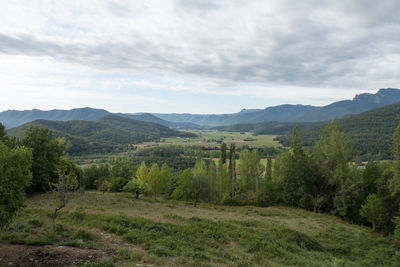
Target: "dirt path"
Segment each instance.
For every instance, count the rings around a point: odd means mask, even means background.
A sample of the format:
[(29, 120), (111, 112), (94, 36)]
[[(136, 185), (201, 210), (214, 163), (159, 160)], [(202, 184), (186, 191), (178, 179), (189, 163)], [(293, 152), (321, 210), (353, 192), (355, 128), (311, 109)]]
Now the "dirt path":
[(61, 246), (33, 246), (9, 244), (0, 243), (0, 266), (42, 267), (52, 266), (56, 267), (61, 266), (82, 266), (86, 262), (94, 262), (109, 255), (106, 251), (92, 249)]

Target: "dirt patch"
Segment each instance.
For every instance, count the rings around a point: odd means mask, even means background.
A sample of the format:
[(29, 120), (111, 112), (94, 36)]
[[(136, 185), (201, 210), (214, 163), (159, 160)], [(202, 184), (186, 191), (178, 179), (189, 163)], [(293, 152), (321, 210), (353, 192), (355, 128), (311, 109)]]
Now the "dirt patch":
[(83, 248), (60, 246), (31, 246), (7, 244), (0, 244), (0, 266), (42, 267), (47, 266), (52, 266), (56, 267), (61, 266), (81, 266), (88, 262), (95, 262), (102, 258), (106, 257), (109, 254), (105, 251), (100, 250)]

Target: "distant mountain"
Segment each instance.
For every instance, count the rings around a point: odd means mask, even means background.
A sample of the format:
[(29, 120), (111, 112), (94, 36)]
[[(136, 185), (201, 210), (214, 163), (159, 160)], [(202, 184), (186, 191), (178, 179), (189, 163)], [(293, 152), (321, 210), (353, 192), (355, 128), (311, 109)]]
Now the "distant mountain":
[(26, 123), (40, 119), (58, 121), (65, 121), (76, 120), (91, 121), (96, 120), (108, 115), (115, 115), (141, 121), (157, 123), (169, 127), (179, 129), (199, 129), (204, 127), (191, 123), (185, 122), (168, 122), (149, 113), (132, 114), (116, 113), (112, 113), (102, 109), (95, 109), (87, 107), (85, 108), (80, 108), (69, 110), (52, 110), (44, 111), (36, 109), (19, 111), (15, 110), (11, 110), (0, 112), (0, 122), (8, 129), (16, 127)]
[[(400, 114), (400, 103), (395, 103), (390, 105), (367, 111), (360, 114), (349, 116), (340, 120), (339, 121), (342, 128), (348, 137), (349, 142), (358, 153), (362, 159), (367, 159), (371, 158), (380, 159), (389, 159), (393, 158), (392, 149), (392, 140), (394, 132), (399, 122), (398, 117)], [(320, 126), (300, 132), (300, 139), (304, 145), (313, 145), (318, 140), (324, 125), (320, 125)], [(278, 139), (283, 145), (290, 145), (291, 135), (279, 136)]]
[(281, 105), (267, 108), (262, 110), (243, 110), (239, 113), (227, 114), (222, 114), (218, 115), (214, 114), (205, 115), (201, 114), (176, 114), (178, 113), (170, 114), (164, 114), (156, 113), (153, 115), (165, 120), (175, 122), (188, 122), (206, 126), (212, 126), (229, 125), (243, 123), (255, 123), (269, 121), (287, 121), (292, 115), (317, 110), (320, 108), (308, 105), (284, 105)]
[(135, 120), (114, 115), (108, 115), (94, 121), (81, 121), (83, 120), (63, 121), (37, 120), (6, 131), (8, 135), (22, 137), (24, 132), (29, 126), (34, 125), (52, 130), (55, 136), (60, 137), (64, 137), (72, 144), (68, 151), (71, 155), (78, 155), (98, 153), (106, 153), (115, 151), (118, 147), (140, 142), (157, 141), (164, 137), (170, 137), (179, 136), (183, 137), (190, 136), (196, 136), (190, 133), (181, 132), (174, 130), (162, 125), (154, 123)]
[(44, 111), (36, 109), (19, 111), (15, 110), (11, 110), (0, 112), (0, 121), (5, 127), (9, 129), (23, 124), (29, 122), (39, 119), (52, 120), (60, 121), (77, 120), (84, 120), (89, 121), (96, 120), (107, 115), (112, 114), (106, 110), (100, 109), (87, 108), (80, 108), (69, 110), (54, 110)]
[[(375, 94), (366, 93), (357, 95), (351, 100), (346, 100), (340, 101), (321, 107), (306, 105), (291, 105), (287, 104), (270, 107), (263, 109), (244, 109), (237, 113), (227, 114), (191, 114), (187, 113), (181, 114), (142, 113), (132, 114), (116, 113), (115, 115), (142, 121), (158, 123), (165, 126), (180, 129), (198, 129), (210, 127), (231, 125), (238, 124), (246, 124), (266, 122), (290, 122), (294, 123), (303, 122), (314, 122), (330, 120), (335, 117), (342, 118), (354, 114), (358, 114), (365, 111), (391, 104), (396, 102), (400, 102), (400, 89), (387, 88), (389, 89), (381, 89)], [(63, 110), (48, 110), (50, 111), (32, 110), (18, 111), (12, 110), (0, 112), (0, 121), (9, 129), (34, 120), (41, 119), (61, 121), (76, 120), (84, 120), (89, 121), (96, 120), (107, 115), (114, 114), (105, 110), (88, 108), (79, 108), (81, 109)]]
[(271, 107), (264, 109), (257, 109), (243, 110), (237, 113), (216, 115), (187, 114), (162, 114), (156, 113), (154, 115), (162, 119), (173, 122), (189, 122), (201, 125), (219, 126), (224, 125), (243, 124), (278, 121), (281, 122), (314, 122), (331, 120), (335, 117), (341, 118), (349, 115), (356, 114), (375, 108), (381, 107), (387, 105), (400, 101), (400, 89), (387, 88), (389, 89), (381, 89), (375, 94), (366, 93), (357, 95), (351, 100), (346, 100), (340, 101), (321, 107), (305, 105), (282, 105)]
[(366, 93), (357, 95), (351, 100), (346, 100), (332, 103), (317, 110), (312, 111), (298, 114), (288, 119), (288, 121), (295, 122), (311, 122), (331, 120), (335, 117), (341, 118), (350, 115), (354, 114), (358, 114), (368, 110), (392, 104), (400, 101), (400, 89), (387, 88), (389, 89), (381, 89), (375, 94)]

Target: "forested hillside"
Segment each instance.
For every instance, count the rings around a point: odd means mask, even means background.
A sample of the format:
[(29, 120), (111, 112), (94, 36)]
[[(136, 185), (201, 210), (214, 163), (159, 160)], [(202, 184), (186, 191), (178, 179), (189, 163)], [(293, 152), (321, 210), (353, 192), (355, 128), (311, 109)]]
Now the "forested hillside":
[[(396, 103), (391, 105), (371, 110), (357, 115), (353, 115), (340, 120), (339, 122), (345, 133), (348, 137), (350, 143), (357, 151), (362, 159), (374, 158), (379, 159), (388, 159), (393, 158), (391, 146), (392, 143), (393, 133), (398, 123), (398, 117), (400, 113), (400, 103)], [(324, 126), (322, 125), (311, 129), (302, 131), (300, 134), (300, 139), (303, 144), (309, 146), (313, 145), (317, 141)], [(290, 135), (278, 137), (278, 140), (285, 145), (289, 145), (291, 137)]]
[(72, 155), (79, 155), (97, 153), (104, 153), (113, 152), (117, 150), (121, 151), (126, 148), (129, 144), (152, 141), (159, 141), (161, 137), (186, 136), (193, 136), (193, 134), (174, 130), (159, 124), (134, 120), (113, 115), (112, 114), (95, 121), (60, 121), (38, 120), (10, 130), (6, 133), (11, 136), (22, 137), (26, 129), (33, 125), (43, 128), (49, 128), (56, 137), (65, 137), (67, 141), (71, 143), (70, 147), (66, 150)]

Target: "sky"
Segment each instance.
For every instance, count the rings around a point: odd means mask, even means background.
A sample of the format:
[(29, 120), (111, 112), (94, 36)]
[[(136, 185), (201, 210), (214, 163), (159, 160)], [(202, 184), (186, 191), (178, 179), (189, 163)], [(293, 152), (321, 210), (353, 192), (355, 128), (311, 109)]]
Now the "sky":
[(298, 104), (325, 105), (335, 101), (353, 98), (356, 94), (368, 92), (374, 93), (381, 88), (400, 88), (400, 1), (396, 0), (290, 0), (124, 0), (70, 0), (66, 1), (14, 0), (0, 2), (0, 111), (12, 109), (68, 109), (82, 107), (104, 108), (112, 112), (207, 113), (233, 113), (243, 109), (262, 108), (282, 104)]

